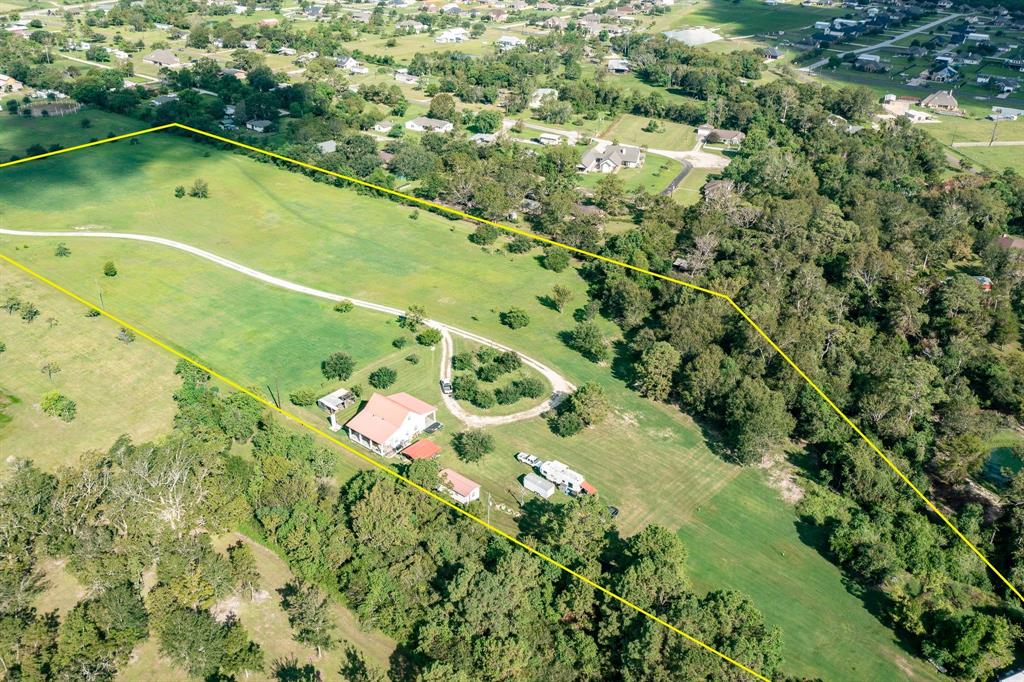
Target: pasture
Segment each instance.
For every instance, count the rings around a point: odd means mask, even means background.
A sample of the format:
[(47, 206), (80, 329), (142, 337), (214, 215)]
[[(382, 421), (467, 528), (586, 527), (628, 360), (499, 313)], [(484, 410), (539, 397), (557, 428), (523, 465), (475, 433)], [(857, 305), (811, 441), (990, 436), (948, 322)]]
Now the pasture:
[(624, 113), (604, 130), (600, 133), (600, 137), (619, 143), (649, 148), (665, 149), (675, 151), (687, 151), (693, 148), (696, 142), (696, 131), (693, 126), (657, 119), (657, 129), (653, 131), (644, 130), (649, 124), (651, 119)]
[[(746, 568), (766, 575), (734, 587), (749, 592), (770, 622), (786, 623), (786, 654), (793, 672), (814, 677), (864, 664), (865, 650), (888, 662), (901, 656), (891, 637), (846, 590), (840, 575), (817, 550), (801, 541), (792, 509), (757, 475), (726, 463), (710, 451), (701, 428), (675, 407), (645, 401), (627, 387), (628, 373), (591, 363), (564, 345), (561, 334), (574, 325), (571, 310), (560, 314), (543, 303), (556, 282), (573, 290), (576, 305), (585, 301), (585, 284), (573, 268), (554, 274), (535, 263), (539, 250), (512, 256), (498, 244), (484, 249), (467, 242), (471, 226), (347, 189), (335, 188), (239, 155), (219, 151), (161, 132), (133, 145), (122, 142), (3, 170), (0, 197), (6, 228), (140, 232), (177, 239), (291, 281), (402, 308), (420, 303), (430, 316), (479, 333), (543, 360), (576, 384), (596, 380), (607, 392), (614, 410), (608, 421), (567, 440), (554, 435), (541, 418), (492, 428), (497, 449), (473, 465), (456, 461), (449, 440), (460, 427), (440, 408), (442, 462), (478, 481), (494, 500), (514, 508), (520, 494), (516, 479), (527, 471), (512, 458), (517, 449), (564, 461), (583, 473), (621, 513), (618, 520), (626, 534), (649, 522), (680, 530), (691, 547), (691, 565), (703, 588), (733, 583), (720, 567), (732, 557), (762, 552), (761, 561)], [(204, 260), (158, 245), (100, 239), (71, 241), (71, 258), (54, 257), (55, 238), (34, 239), (15, 255), (60, 283), (95, 300), (101, 291), (107, 308), (266, 395), (285, 395), (303, 385), (330, 388), (319, 375), (319, 361), (335, 349), (354, 355), (359, 371), (348, 383), (363, 383), (370, 368), (385, 363), (398, 369), (399, 381), (389, 390), (407, 390), (438, 405), (435, 356), (417, 348), (422, 360), (413, 366), (390, 342), (401, 333), (390, 316), (358, 310), (339, 315), (328, 302), (273, 287)], [(174, 187), (201, 177), (210, 182), (210, 199), (174, 198)], [(500, 324), (499, 313), (513, 305), (527, 310), (529, 326), (514, 331)], [(863, 622), (856, 640), (830, 639), (828, 647), (814, 647), (815, 637)], [(118, 263), (119, 275), (104, 279), (101, 268), (108, 259)], [(5, 254), (28, 239), (3, 237), (0, 248)], [(494, 510), (491, 521), (510, 529), (513, 520)], [(610, 340), (617, 340), (613, 324), (600, 321)], [(819, 599), (797, 598), (813, 584)], [(341, 454), (338, 465), (349, 469), (356, 460)], [(302, 414), (324, 420), (314, 409)]]
[(670, 12), (658, 18), (655, 24), (658, 31), (698, 26), (716, 29), (723, 36), (748, 36), (778, 31), (791, 31), (812, 25), (817, 21), (829, 20), (846, 12), (841, 7), (823, 8), (802, 6), (795, 2), (768, 6), (760, 0), (700, 0), (696, 2), (677, 3)]

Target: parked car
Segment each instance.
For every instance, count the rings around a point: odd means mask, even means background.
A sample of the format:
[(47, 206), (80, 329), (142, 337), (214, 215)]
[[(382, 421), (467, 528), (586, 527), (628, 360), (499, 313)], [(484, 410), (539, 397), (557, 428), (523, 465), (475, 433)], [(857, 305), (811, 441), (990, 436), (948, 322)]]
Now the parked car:
[(609, 505), (607, 508), (611, 517), (613, 518), (617, 517), (619, 513), (619, 509), (617, 507)]
[(441, 392), (446, 395), (451, 395), (453, 392), (453, 386), (451, 382), (445, 379), (441, 379), (440, 382)]
[(540, 465), (541, 461), (540, 459), (528, 453), (520, 451), (516, 455), (516, 459), (519, 461), (532, 467), (536, 467)]

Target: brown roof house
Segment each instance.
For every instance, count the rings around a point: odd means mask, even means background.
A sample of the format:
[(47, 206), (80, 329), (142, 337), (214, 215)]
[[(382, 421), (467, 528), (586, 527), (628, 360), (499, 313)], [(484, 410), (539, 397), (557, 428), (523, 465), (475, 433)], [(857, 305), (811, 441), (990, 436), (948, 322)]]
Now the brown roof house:
[(952, 95), (952, 91), (938, 91), (925, 97), (921, 102), (921, 106), (936, 111), (946, 113), (959, 113), (959, 108), (957, 99)]

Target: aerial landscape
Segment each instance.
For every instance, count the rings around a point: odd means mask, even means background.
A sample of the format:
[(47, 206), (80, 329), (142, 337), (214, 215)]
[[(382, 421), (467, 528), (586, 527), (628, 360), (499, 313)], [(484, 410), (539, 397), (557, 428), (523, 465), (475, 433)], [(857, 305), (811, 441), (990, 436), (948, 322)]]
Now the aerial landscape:
[(0, 0), (0, 680), (1024, 680), (1024, 2), (894, 0), (385, 0), (379, 3), (296, 0)]

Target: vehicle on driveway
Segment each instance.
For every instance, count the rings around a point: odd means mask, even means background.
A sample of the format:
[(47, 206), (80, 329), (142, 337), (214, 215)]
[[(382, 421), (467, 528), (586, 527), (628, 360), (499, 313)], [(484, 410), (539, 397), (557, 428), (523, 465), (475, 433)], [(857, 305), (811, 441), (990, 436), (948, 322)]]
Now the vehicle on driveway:
[(441, 392), (446, 395), (451, 395), (453, 392), (453, 386), (451, 381), (445, 379), (441, 379), (440, 384)]
[(541, 464), (541, 460), (538, 458), (528, 453), (520, 451), (516, 455), (516, 459), (519, 461), (532, 467), (536, 467)]

